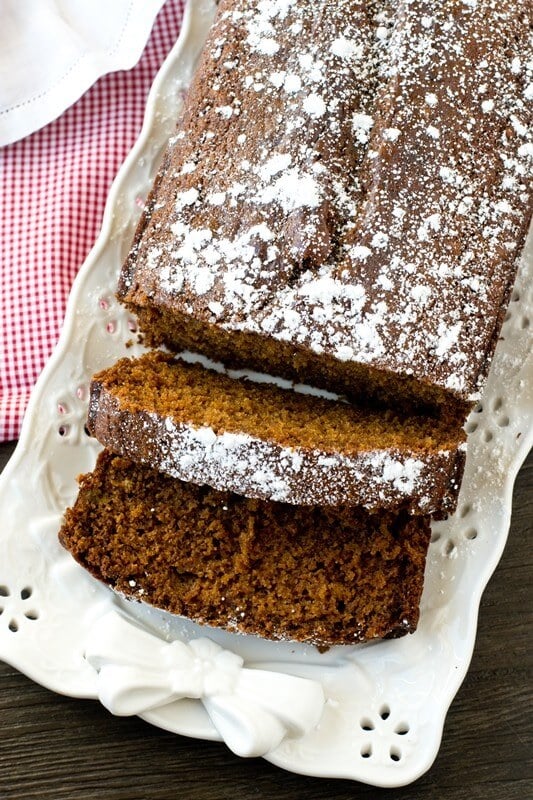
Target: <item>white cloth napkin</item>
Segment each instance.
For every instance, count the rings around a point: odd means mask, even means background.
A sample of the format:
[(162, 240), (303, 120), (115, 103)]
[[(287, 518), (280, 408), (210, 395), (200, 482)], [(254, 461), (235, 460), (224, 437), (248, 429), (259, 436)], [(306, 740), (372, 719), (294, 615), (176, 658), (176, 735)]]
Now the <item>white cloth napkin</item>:
[(155, 18), (165, 0), (0, 0), (0, 146), (19, 140), (54, 120), (80, 97), (96, 80), (106, 73), (134, 67), (146, 43)]

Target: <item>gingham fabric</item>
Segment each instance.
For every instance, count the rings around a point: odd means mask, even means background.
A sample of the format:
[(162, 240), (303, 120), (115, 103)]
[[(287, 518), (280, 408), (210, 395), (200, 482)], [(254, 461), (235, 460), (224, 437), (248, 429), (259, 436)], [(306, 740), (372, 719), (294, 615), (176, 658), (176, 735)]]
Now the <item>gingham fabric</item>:
[(131, 71), (114, 73), (101, 78), (79, 101), (54, 122), (25, 139), (0, 150), (0, 442), (17, 438), (30, 392), (58, 338), (72, 281), (97, 238), (107, 195), (113, 179), (140, 132), (148, 92), (157, 71), (178, 36), (183, 14), (183, 0), (167, 0), (156, 20), (150, 39), (138, 64)]

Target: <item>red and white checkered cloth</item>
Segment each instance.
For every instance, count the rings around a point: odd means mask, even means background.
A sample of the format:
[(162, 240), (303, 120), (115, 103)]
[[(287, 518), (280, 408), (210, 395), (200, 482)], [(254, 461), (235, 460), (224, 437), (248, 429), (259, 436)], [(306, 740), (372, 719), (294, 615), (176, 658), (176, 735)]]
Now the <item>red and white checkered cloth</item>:
[(57, 120), (25, 139), (0, 150), (0, 276), (1, 298), (0, 331), (0, 441), (16, 439), (31, 389), (58, 339), (70, 287), (77, 272), (97, 238), (107, 195), (114, 177), (140, 132), (148, 92), (157, 71), (178, 36), (183, 14), (183, 0), (167, 0), (157, 18), (150, 39), (138, 64), (130, 71), (113, 73), (102, 78)]

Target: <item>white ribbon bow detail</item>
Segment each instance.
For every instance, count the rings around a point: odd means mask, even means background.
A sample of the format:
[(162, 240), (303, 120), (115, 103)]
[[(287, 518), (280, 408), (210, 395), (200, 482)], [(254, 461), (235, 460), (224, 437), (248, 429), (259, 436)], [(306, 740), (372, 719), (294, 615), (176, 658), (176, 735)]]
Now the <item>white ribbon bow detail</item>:
[(242, 658), (206, 638), (195, 639), (188, 643), (177, 641), (167, 642), (135, 624), (116, 612), (107, 612), (94, 626), (86, 642), (85, 659), (98, 671), (98, 695), (103, 705), (116, 716), (142, 714), (184, 698), (193, 698), (201, 700), (218, 732), (231, 750), (239, 756), (260, 756), (270, 752), (286, 738), (299, 738), (315, 727), (321, 716), (325, 700), (322, 687), (318, 682), (281, 673), (244, 667)]

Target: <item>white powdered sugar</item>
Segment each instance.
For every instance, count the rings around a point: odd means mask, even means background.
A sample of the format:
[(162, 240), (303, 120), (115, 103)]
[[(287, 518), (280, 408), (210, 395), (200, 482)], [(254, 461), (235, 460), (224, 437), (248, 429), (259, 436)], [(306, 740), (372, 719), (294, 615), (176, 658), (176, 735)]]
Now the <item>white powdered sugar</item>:
[(312, 93), (307, 96), (303, 102), (303, 110), (309, 115), (313, 117), (322, 117), (326, 112), (326, 105), (322, 96), (316, 93)]
[(338, 36), (332, 43), (330, 47), (330, 52), (339, 57), (345, 59), (358, 59), (362, 57), (363, 53), (363, 49), (360, 43), (348, 39), (343, 36)]
[(356, 141), (363, 145), (367, 143), (370, 137), (369, 135), (374, 123), (373, 117), (368, 114), (357, 112), (352, 115), (352, 122)]
[(383, 137), (386, 141), (393, 142), (397, 140), (400, 135), (401, 131), (397, 128), (386, 128), (383, 132)]
[(295, 167), (287, 170), (279, 177), (272, 181), (257, 193), (257, 202), (263, 204), (277, 203), (286, 214), (298, 208), (304, 207), (313, 208), (319, 206), (321, 199), (320, 188), (314, 175), (302, 173)]
[[(526, 231), (526, 210), (530, 202), (533, 147), (531, 120), (532, 79), (523, 22), (528, 12), (528, 0), (481, 0), (449, 15), (447, 4), (378, 3), (375, 8), (344, 0), (311, 4), (298, 0), (237, 0), (220, 15), (205, 53), (206, 92), (191, 99), (200, 132), (198, 142), (178, 132), (173, 145), (179, 155), (170, 200), (158, 197), (158, 229), (147, 226), (139, 247), (137, 281), (166, 295), (165, 305), (221, 325), (227, 331), (266, 336), (308, 351), (403, 374), (466, 398), (477, 392), (484, 378), (497, 315), (512, 281), (514, 264)], [(316, 18), (321, 20), (320, 38), (315, 35)]]
[(292, 157), (288, 152), (283, 154), (276, 154), (269, 158), (267, 162), (257, 169), (258, 174), (263, 181), (268, 181), (275, 175), (282, 171), (287, 170), (291, 163)]
[(442, 487), (446, 487), (446, 475), (451, 472), (456, 456), (454, 450), (416, 455), (391, 449), (362, 451), (351, 454), (285, 446), (238, 431), (217, 432), (208, 426), (197, 427), (151, 413), (144, 416), (140, 434), (127, 436), (120, 440), (113, 434), (113, 445), (130, 457), (142, 458), (145, 441), (153, 439), (157, 442), (150, 464), (170, 476), (198, 484), (207, 484), (216, 489), (234, 491), (247, 496), (268, 500), (308, 505), (319, 504), (336, 505), (348, 502), (371, 509), (377, 506), (391, 508), (402, 506), (408, 501), (413, 510), (428, 512), (440, 498), (429, 499), (429, 490), (439, 479)]

